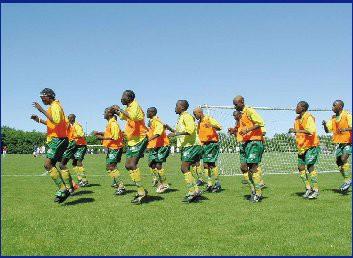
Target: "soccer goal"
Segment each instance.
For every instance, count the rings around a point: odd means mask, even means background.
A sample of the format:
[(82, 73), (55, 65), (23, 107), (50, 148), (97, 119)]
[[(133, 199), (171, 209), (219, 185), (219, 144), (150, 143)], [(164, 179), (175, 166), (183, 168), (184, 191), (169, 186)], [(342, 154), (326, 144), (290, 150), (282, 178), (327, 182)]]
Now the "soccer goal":
[[(261, 115), (265, 122), (266, 131), (265, 142), (265, 151), (262, 159), (261, 166), (264, 174), (282, 174), (297, 173), (297, 149), (294, 136), (293, 134), (288, 134), (288, 130), (294, 126), (294, 120), (297, 115), (294, 108), (253, 107)], [(212, 106), (207, 104), (199, 106), (203, 109), (204, 113), (212, 116), (220, 122), (223, 128), (219, 133), (220, 137), (221, 154), (218, 163), (221, 175), (236, 175), (241, 174), (240, 170), (239, 153), (239, 145), (234, 136), (228, 134), (228, 128), (236, 126), (232, 114), (235, 109), (233, 106)], [(317, 166), (319, 173), (339, 171), (335, 163), (335, 145), (331, 140), (331, 135), (324, 132), (322, 125), (322, 120), (328, 120), (332, 115), (332, 111), (328, 109), (309, 109), (309, 111), (315, 118), (319, 135), (321, 152)], [(351, 164), (351, 157), (349, 161)]]

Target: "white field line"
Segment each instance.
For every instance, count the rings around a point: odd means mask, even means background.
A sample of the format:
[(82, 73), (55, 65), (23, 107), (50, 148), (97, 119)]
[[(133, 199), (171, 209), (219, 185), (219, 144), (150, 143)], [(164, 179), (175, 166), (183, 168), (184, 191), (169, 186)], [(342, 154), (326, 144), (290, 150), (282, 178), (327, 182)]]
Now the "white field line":
[[(12, 174), (2, 174), (1, 177), (41, 177), (49, 175), (46, 173), (42, 173), (44, 174), (28, 174), (24, 175), (16, 174), (10, 175)], [(285, 175), (298, 174), (298, 172), (290, 173), (281, 172), (275, 173), (272, 172), (268, 173), (264, 173), (265, 177), (267, 175)], [(105, 173), (101, 173), (103, 174), (95, 174), (91, 175), (89, 174), (86, 176), (91, 177), (105, 177), (108, 175)], [(339, 173), (339, 171), (319, 171), (319, 174), (332, 173)], [(242, 176), (242, 174), (235, 174), (221, 175), (223, 174), (219, 175), (224, 177), (235, 176)], [(174, 174), (169, 175), (169, 177), (172, 176), (180, 176), (181, 174), (180, 172), (180, 175)], [(148, 174), (141, 174), (144, 176), (151, 176)]]

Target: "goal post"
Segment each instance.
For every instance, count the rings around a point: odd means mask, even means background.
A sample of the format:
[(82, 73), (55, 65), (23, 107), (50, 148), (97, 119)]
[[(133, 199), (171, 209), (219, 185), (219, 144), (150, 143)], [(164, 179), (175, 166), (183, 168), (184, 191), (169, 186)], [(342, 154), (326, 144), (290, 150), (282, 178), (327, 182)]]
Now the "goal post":
[[(288, 130), (294, 126), (294, 120), (297, 115), (294, 108), (257, 107), (253, 107), (261, 116), (265, 122), (266, 133), (264, 145), (265, 149), (262, 159), (261, 166), (264, 174), (282, 174), (297, 173), (297, 149), (295, 141), (295, 136), (292, 134), (288, 134)], [(235, 109), (233, 106), (215, 106), (206, 104), (199, 106), (203, 109), (204, 113), (212, 116), (222, 125), (222, 129), (219, 133), (220, 139), (220, 155), (218, 163), (220, 174), (225, 175), (240, 175), (239, 147), (240, 145), (236, 140), (234, 136), (228, 134), (228, 128), (234, 128), (235, 122), (232, 114)], [(328, 120), (332, 115), (332, 110), (315, 108), (307, 110), (315, 117), (316, 123), (320, 140), (320, 148), (321, 150), (317, 166), (319, 173), (332, 172), (339, 172), (335, 162), (335, 145), (331, 139), (331, 134), (326, 134), (323, 129), (322, 124), (322, 120)], [(351, 157), (349, 160), (351, 164)]]

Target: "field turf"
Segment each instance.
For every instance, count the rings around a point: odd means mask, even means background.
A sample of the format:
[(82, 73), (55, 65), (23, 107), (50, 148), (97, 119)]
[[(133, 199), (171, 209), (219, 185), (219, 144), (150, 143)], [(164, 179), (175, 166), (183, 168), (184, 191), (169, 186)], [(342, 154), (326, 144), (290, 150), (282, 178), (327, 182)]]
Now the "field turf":
[(151, 184), (151, 176), (147, 169), (147, 160), (140, 160), (144, 184), (150, 192), (148, 203), (137, 206), (130, 203), (136, 189), (131, 183), (125, 169), (120, 164), (129, 192), (126, 196), (113, 196), (114, 190), (110, 186), (111, 181), (105, 171), (104, 155), (86, 155), (85, 165), (91, 187), (80, 188), (74, 196), (70, 197), (62, 204), (53, 203), (55, 186), (48, 175), (40, 176), (44, 172), (42, 156), (35, 158), (30, 155), (7, 155), (1, 161), (1, 205), (1, 247), (2, 255), (352, 255), (352, 206), (351, 192), (347, 195), (340, 194), (336, 190), (343, 181), (338, 173), (330, 173), (319, 175), (319, 182), (321, 193), (317, 200), (304, 200), (301, 196), (303, 189), (302, 183), (297, 175), (267, 175), (264, 180), (268, 186), (264, 191), (265, 199), (260, 203), (251, 203), (245, 199), (249, 190), (241, 184), (241, 177), (235, 176), (221, 177), (224, 190), (219, 193), (205, 193), (202, 200), (198, 203), (186, 204), (181, 201), (186, 192), (182, 174), (179, 170), (180, 163), (178, 154), (169, 158), (166, 168), (167, 177), (171, 184), (172, 191), (164, 194), (156, 194)]

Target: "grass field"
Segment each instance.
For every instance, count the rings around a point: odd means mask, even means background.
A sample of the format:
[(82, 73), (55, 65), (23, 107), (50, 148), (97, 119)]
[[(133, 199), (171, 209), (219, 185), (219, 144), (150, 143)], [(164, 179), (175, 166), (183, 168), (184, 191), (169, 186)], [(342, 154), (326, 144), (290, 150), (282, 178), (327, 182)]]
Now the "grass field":
[[(55, 187), (49, 176), (37, 176), (44, 172), (42, 157), (33, 158), (29, 155), (9, 155), (2, 159), (2, 203), (1, 216), (2, 228), (1, 241), (2, 255), (352, 255), (352, 219), (351, 192), (347, 195), (342, 195), (335, 190), (341, 183), (341, 176), (337, 173), (322, 174), (319, 178), (321, 193), (318, 200), (304, 200), (301, 196), (303, 187), (297, 175), (267, 175), (265, 180), (268, 187), (264, 193), (265, 199), (260, 203), (251, 203), (244, 198), (249, 193), (241, 183), (241, 176), (221, 177), (224, 191), (217, 193), (206, 193), (200, 203), (185, 204), (181, 202), (186, 190), (179, 168), (179, 156), (171, 157), (166, 167), (173, 192), (157, 195), (151, 187), (151, 178), (147, 171), (146, 160), (141, 160), (143, 180), (151, 195), (148, 203), (138, 206), (129, 203), (136, 191), (133, 185), (128, 186), (130, 193), (124, 196), (113, 196), (114, 191), (110, 186), (111, 181), (105, 174), (103, 155), (86, 155), (85, 163), (91, 187), (79, 189), (77, 193), (62, 204), (53, 203)], [(124, 178), (128, 179), (127, 173), (124, 169)]]

